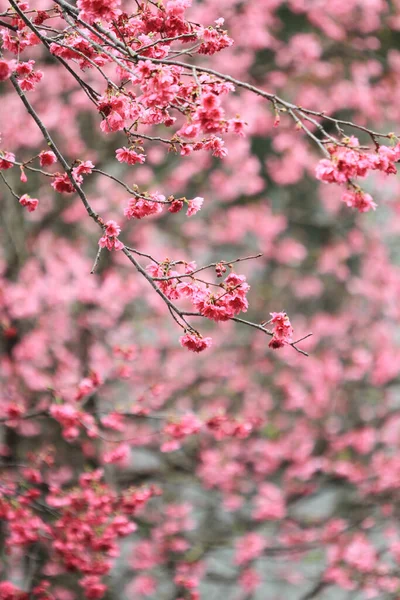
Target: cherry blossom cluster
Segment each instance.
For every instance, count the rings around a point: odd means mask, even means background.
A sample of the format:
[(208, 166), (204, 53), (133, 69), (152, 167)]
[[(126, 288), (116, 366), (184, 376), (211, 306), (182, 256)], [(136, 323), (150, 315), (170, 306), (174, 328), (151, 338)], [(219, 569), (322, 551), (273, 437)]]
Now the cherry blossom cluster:
[[(53, 11), (40, 11), (32, 23), (33, 31), (21, 17), (22, 11), (28, 10), (28, 3), (19, 3), (20, 15), (10, 13), (13, 30), (4, 28), (0, 31), (4, 48), (18, 56), (28, 47), (45, 41), (51, 53), (64, 61), (77, 61), (81, 69), (100, 68), (108, 63), (114, 64), (117, 74), (124, 82), (122, 86), (108, 84), (106, 92), (95, 100), (97, 108), (102, 117), (101, 128), (105, 133), (125, 130), (129, 141), (132, 137), (131, 126), (163, 124), (170, 128), (178, 119), (171, 113), (178, 111), (186, 116), (186, 121), (171, 141), (171, 149), (179, 146), (182, 156), (195, 150), (208, 149), (216, 156), (226, 156), (223, 140), (214, 134), (230, 131), (242, 135), (244, 123), (238, 116), (227, 120), (221, 101), (222, 97), (235, 88), (232, 84), (203, 73), (188, 78), (183, 66), (154, 64), (151, 59), (166, 59), (174, 41), (197, 44), (196, 51), (202, 54), (212, 54), (230, 46), (233, 42), (222, 28), (223, 19), (218, 19), (213, 27), (205, 28), (185, 20), (185, 12), (192, 2), (182, 2), (168, 2), (164, 5), (147, 4), (130, 16), (108, 3), (92, 2), (82, 3), (80, 17), (87, 20), (88, 28), (72, 30), (68, 26), (65, 33), (54, 37), (47, 37), (47, 32), (39, 28), (54, 15)], [(15, 73), (24, 91), (31, 91), (44, 75), (40, 72), (33, 72), (34, 61), (20, 63), (14, 59), (9, 60), (3, 59), (0, 65), (1, 80), (5, 80)], [(112, 54), (102, 48), (103, 38), (96, 35), (90, 27), (97, 19), (107, 23), (109, 32), (125, 46)], [(134, 155), (128, 148), (117, 152), (117, 159), (129, 164), (142, 163), (145, 157), (143, 153)], [(126, 59), (124, 48), (149, 59), (139, 59), (136, 65)], [(184, 138), (195, 138), (202, 133), (212, 137), (185, 142)], [(68, 185), (63, 189), (62, 182), (58, 182), (58, 191), (69, 193)]]
[[(0, 81), (7, 81), (14, 73), (21, 88), (25, 92), (29, 92), (35, 89), (36, 84), (40, 82), (44, 74), (41, 70), (34, 71), (35, 60), (30, 60), (26, 62), (18, 62), (14, 59), (10, 60), (0, 59)], [(4, 37), (3, 39), (3, 45), (4, 43)]]
[[(148, 265), (147, 271), (155, 281), (159, 281), (158, 286), (169, 299), (174, 300), (185, 298), (189, 299), (194, 307), (202, 316), (215, 321), (226, 321), (236, 316), (241, 312), (246, 312), (248, 308), (247, 294), (250, 289), (245, 276), (231, 272), (222, 283), (216, 285), (217, 290), (212, 291), (209, 285), (195, 276), (196, 266), (195, 262), (185, 263), (184, 277), (177, 271), (173, 269), (174, 263), (167, 259), (162, 263)], [(190, 343), (189, 338), (184, 345)]]
[[(208, 282), (194, 276), (193, 272), (197, 270), (195, 262), (184, 263), (185, 268), (182, 274), (172, 268), (176, 264), (167, 259), (162, 263), (155, 262), (147, 267), (147, 272), (166, 298), (172, 301), (183, 299), (188, 299), (199, 315), (217, 322), (229, 320), (248, 310), (247, 295), (250, 289), (245, 276), (232, 272), (219, 284)], [(135, 196), (130, 199), (124, 213), (127, 219), (135, 218), (140, 219), (146, 216), (160, 214), (166, 204), (171, 213), (180, 212), (186, 203), (187, 209), (186, 214), (190, 217), (196, 214), (201, 208), (204, 200), (201, 196), (189, 200), (185, 197), (177, 198), (171, 196), (167, 199), (159, 192), (142, 195), (135, 191)], [(83, 176), (93, 173), (95, 166), (91, 160), (76, 160), (69, 173), (48, 173), (52, 181), (51, 186), (59, 193), (73, 193), (83, 182)], [(23, 163), (16, 163), (14, 154), (4, 151), (0, 158), (0, 169), (7, 170), (19, 164), (23, 175), (35, 159), (38, 159), (41, 167), (50, 167), (58, 161), (54, 151), (48, 150), (40, 153)], [(115, 250), (122, 250), (126, 247), (119, 238), (121, 231), (120, 225), (113, 219), (104, 222), (101, 217), (97, 217), (97, 222), (101, 225), (103, 233), (98, 243), (100, 249)], [(198, 353), (210, 347), (212, 343), (211, 337), (204, 337), (196, 330), (189, 326), (185, 328), (185, 333), (180, 339), (181, 345), (194, 352)], [(138, 154), (134, 149), (124, 147), (116, 150), (117, 160), (131, 164), (142, 163), (145, 159), (144, 154)], [(36, 210), (40, 201), (24, 193), (18, 200), (30, 212)], [(293, 342), (290, 335), (282, 336), (275, 335), (270, 344), (271, 349)], [(216, 264), (216, 274), (219, 279), (227, 271), (227, 266), (221, 262)], [(21, 181), (26, 182), (26, 178), (21, 176)]]
[(185, 333), (185, 335), (180, 337), (180, 342), (182, 346), (193, 352), (198, 353), (212, 346), (212, 337), (203, 337), (200, 333), (193, 331), (194, 332)]
[(65, 439), (69, 441), (75, 440), (79, 436), (82, 431), (87, 432), (90, 437), (96, 437), (98, 434), (98, 429), (94, 417), (82, 409), (70, 403), (63, 403), (61, 404), (52, 404), (50, 408), (50, 415), (62, 426), (62, 434)]
[[(65, 193), (69, 194), (74, 192), (75, 190), (73, 183), (67, 173), (63, 174), (56, 173), (53, 177), (51, 185), (54, 189), (56, 191), (60, 193)], [(78, 164), (73, 168), (71, 174), (73, 179), (77, 184), (81, 184), (83, 181), (83, 175), (92, 173), (94, 166), (93, 162), (89, 160), (87, 161), (77, 161)]]
[(39, 203), (38, 199), (31, 198), (28, 194), (24, 194), (20, 197), (19, 202), (22, 206), (26, 207), (29, 212), (31, 212), (35, 211)]
[[(33, 544), (39, 542), (45, 545), (51, 544), (54, 565), (61, 563), (68, 571), (80, 573), (80, 584), (87, 599), (103, 598), (108, 587), (102, 581), (102, 577), (110, 572), (115, 557), (119, 555), (118, 539), (129, 536), (137, 527), (132, 518), (152, 497), (161, 494), (157, 487), (127, 489), (119, 495), (103, 482), (103, 473), (100, 469), (80, 475), (79, 485), (67, 491), (51, 484), (46, 499), (46, 505), (55, 517), (52, 524), (48, 524), (37, 514), (38, 502), (43, 494), (38, 487), (32, 487), (21, 493), (13, 486), (0, 488), (0, 514), (8, 529), (7, 546), (11, 549), (27, 549)], [(5, 585), (3, 598), (24, 598), (23, 591)], [(39, 471), (30, 475), (27, 470), (25, 475), (28, 481), (38, 484), (42, 483)], [(43, 600), (53, 597), (46, 595), (46, 584), (43, 589), (38, 587), (33, 595)]]
[(273, 325), (272, 337), (269, 343), (269, 347), (274, 349), (278, 349), (292, 343), (293, 329), (288, 316), (285, 312), (279, 312), (277, 313), (270, 313), (272, 318), (267, 322), (262, 323), (263, 325), (269, 324)]
[[(217, 322), (227, 321), (235, 317), (242, 312), (246, 312), (248, 308), (247, 295), (250, 289), (245, 276), (231, 272), (224, 281), (218, 284), (207, 282), (196, 276), (197, 268), (194, 262), (188, 263), (183, 261), (173, 262), (167, 259), (161, 263), (152, 263), (147, 266), (147, 270), (158, 287), (168, 299), (173, 301), (185, 299), (189, 300), (198, 315)], [(194, 352), (198, 353), (210, 347), (212, 343), (211, 337), (204, 337), (192, 328), (185, 328), (185, 334), (180, 339), (181, 345)], [(218, 262), (216, 271), (218, 278), (226, 268)], [(184, 264), (184, 272), (180, 273), (174, 267), (179, 264)]]
[[(353, 179), (366, 177), (370, 171), (379, 171), (386, 174), (395, 174), (397, 170), (395, 165), (400, 159), (400, 142), (392, 147), (377, 144), (376, 153), (365, 152), (360, 146), (359, 141), (356, 137), (344, 138), (341, 145), (329, 144), (327, 149), (332, 158), (322, 159), (316, 167), (316, 178), (326, 183), (347, 184), (347, 190), (343, 193), (342, 200), (348, 206), (356, 209), (360, 212), (366, 212), (371, 209), (375, 210), (377, 206), (370, 195), (353, 183)], [(393, 133), (393, 140), (396, 138)]]
[(14, 166), (15, 160), (15, 156), (13, 153), (5, 151), (1, 151), (0, 156), (0, 170), (6, 170), (10, 169)]
[[(0, 71), (3, 81), (15, 75), (12, 81), (20, 95), (33, 90), (43, 77), (43, 73), (34, 69), (35, 63), (32, 59), (21, 63), (21, 52), (40, 43), (65, 67), (78, 64), (81, 71), (94, 70), (104, 86), (100, 92), (76, 78), (100, 116), (100, 130), (105, 134), (123, 133), (127, 142), (115, 151), (115, 160), (126, 168), (136, 168), (146, 162), (148, 151), (143, 147), (149, 141), (157, 141), (167, 146), (168, 150), (186, 156), (197, 150), (210, 150), (213, 156), (224, 158), (227, 154), (222, 137), (229, 132), (243, 137), (246, 125), (240, 115), (229, 117), (226, 110), (226, 102), (232, 92), (242, 83), (209, 70), (176, 60), (177, 49), (192, 43), (191, 52), (210, 55), (229, 47), (233, 42), (223, 28), (224, 20), (219, 18), (207, 28), (186, 19), (186, 12), (191, 6), (190, 0), (171, 0), (165, 3), (138, 3), (133, 14), (125, 13), (119, 0), (109, 3), (98, 0), (81, 1), (77, 10), (60, 2), (60, 8), (37, 12), (33, 21), (23, 13), (30, 8), (27, 2), (18, 4), (10, 14), (10, 26), (0, 30), (4, 49), (15, 57), (2, 60)], [(74, 159), (69, 169), (62, 159), (63, 172), (42, 172), (49, 177), (54, 190), (63, 194), (79, 193), (91, 217), (102, 227), (103, 233), (99, 241), (100, 249), (127, 250), (120, 238), (121, 226), (114, 220), (105, 221), (91, 209), (83, 192), (84, 177), (95, 172), (115, 180), (133, 194), (122, 211), (128, 220), (160, 215), (167, 206), (170, 213), (179, 213), (186, 204), (188, 217), (196, 215), (205, 201), (200, 195), (193, 198), (166, 196), (158, 192), (139, 192), (136, 185), (131, 189), (121, 180), (96, 168), (91, 160)], [(317, 178), (327, 182), (347, 183), (349, 188), (342, 197), (346, 204), (364, 212), (375, 206), (371, 196), (352, 184), (351, 177), (365, 175), (368, 169), (393, 172), (399, 149), (380, 146), (375, 155), (362, 152), (357, 138), (353, 137), (327, 146), (332, 160), (322, 160), (317, 169)], [(210, 291), (209, 284), (171, 279), (158, 287), (170, 301), (187, 297), (199, 315), (215, 321), (224, 321), (234, 318), (248, 308), (247, 294), (249, 287), (244, 277), (231, 273), (217, 291)], [(211, 338), (202, 336), (185, 322), (181, 345), (196, 353), (211, 346)], [(45, 136), (52, 150), (40, 152), (39, 159), (41, 167), (51, 166), (60, 156), (49, 137)], [(176, 128), (170, 139), (149, 136), (141, 130), (162, 124), (166, 128)], [(37, 209), (40, 200), (23, 193), (18, 202), (30, 212)], [(276, 348), (292, 342), (290, 327), (285, 335), (274, 334), (270, 346)], [(17, 164), (13, 153), (4, 151), (0, 157), (0, 169), (8, 169)], [(278, 118), (282, 106), (275, 97), (254, 88), (255, 92), (265, 96), (272, 104)], [(27, 171), (35, 157), (20, 164), (22, 182), (27, 183)], [(57, 15), (66, 28), (53, 28), (47, 24)], [(150, 275), (160, 277), (157, 268)], [(163, 269), (165, 278), (171, 275)]]
[(99, 243), (100, 248), (107, 248), (109, 251), (114, 250), (121, 250), (124, 246), (122, 242), (118, 239), (121, 229), (117, 223), (113, 220), (109, 220), (105, 225), (104, 231), (104, 235), (100, 238)]
[(254, 429), (262, 423), (262, 420), (255, 418), (246, 422), (224, 413), (220, 413), (210, 417), (202, 419), (193, 414), (186, 414), (180, 418), (176, 418), (165, 425), (162, 432), (166, 439), (160, 448), (164, 452), (170, 452), (179, 449), (182, 443), (185, 439), (202, 431), (211, 433), (216, 440), (221, 440), (229, 438), (245, 439), (250, 436)]
[[(30, 47), (40, 44), (40, 38), (29, 28), (25, 24), (19, 17), (12, 13), (13, 18), (12, 20), (17, 30), (13, 31), (7, 28), (2, 28), (0, 31), (3, 48), (15, 55), (19, 56), (23, 51)], [(22, 11), (28, 10), (29, 6), (28, 2), (22, 2), (19, 6)], [(8, 63), (8, 70), (13, 69), (15, 65)], [(7, 78), (11, 76), (7, 74)]]
[(53, 526), (52, 530), (55, 540), (52, 545), (57, 554), (68, 569), (80, 572), (85, 575), (80, 582), (87, 598), (102, 598), (108, 586), (101, 582), (101, 577), (109, 572), (112, 566), (112, 559), (118, 555), (119, 551), (117, 543), (118, 538), (126, 537), (136, 530), (136, 524), (130, 520), (137, 510), (141, 507), (154, 495), (160, 494), (156, 488), (126, 490), (119, 496), (102, 481), (103, 473), (100, 469), (80, 476), (79, 487), (71, 490), (69, 495), (53, 486), (47, 499), (49, 505), (62, 513)]

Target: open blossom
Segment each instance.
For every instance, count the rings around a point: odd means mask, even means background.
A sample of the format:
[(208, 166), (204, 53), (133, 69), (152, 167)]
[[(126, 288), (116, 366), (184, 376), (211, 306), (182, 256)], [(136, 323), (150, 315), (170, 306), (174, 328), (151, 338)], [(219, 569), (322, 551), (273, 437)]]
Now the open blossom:
[(316, 178), (327, 183), (345, 183), (355, 177), (364, 177), (372, 166), (369, 156), (356, 150), (349, 148), (339, 146), (331, 150), (332, 154), (332, 159), (324, 159), (319, 162), (316, 168)]
[(100, 127), (103, 133), (108, 133), (122, 130), (125, 126), (127, 120), (137, 117), (136, 107), (124, 96), (121, 95), (112, 97), (106, 96), (101, 97), (98, 102), (98, 111), (105, 117), (101, 122)]
[(188, 217), (195, 215), (201, 208), (204, 201), (205, 200), (201, 197), (197, 197), (193, 199), (188, 201), (188, 208), (187, 213), (186, 213)]
[(341, 183), (346, 181), (346, 176), (341, 177), (341, 181), (338, 181), (339, 175), (336, 171), (335, 165), (331, 160), (327, 159), (320, 160), (315, 169), (315, 174), (317, 179), (324, 182), (329, 183), (337, 182)]
[(192, 298), (194, 307), (204, 316), (215, 321), (224, 321), (228, 320), (242, 312), (246, 312), (248, 308), (248, 302), (246, 296), (250, 288), (246, 281), (245, 276), (231, 273), (225, 280), (221, 287), (221, 292), (214, 293), (207, 289), (194, 288)]
[(15, 69), (18, 78), (18, 82), (20, 86), (23, 91), (28, 92), (34, 90), (36, 84), (40, 82), (43, 77), (43, 72), (39, 70), (34, 71), (35, 60), (30, 60), (26, 62), (22, 62), (18, 63)]
[(6, 170), (12, 168), (14, 165), (15, 160), (15, 156), (13, 153), (7, 152), (0, 152), (0, 170)]
[(33, 71), (34, 66), (35, 62), (34, 60), (28, 60), (30, 61), (22, 62), (18, 63), (16, 67), (16, 72), (19, 78), (20, 77), (26, 77), (30, 75)]
[[(180, 90), (179, 84), (181, 69), (175, 66), (161, 66), (155, 65), (148, 61), (140, 61), (135, 69), (136, 77), (133, 78), (134, 82), (140, 84), (142, 94), (140, 98), (146, 108), (161, 108), (168, 107), (175, 99)], [(155, 124), (157, 121), (166, 123), (165, 118), (161, 113), (158, 116), (156, 111), (152, 112), (153, 117), (149, 119)], [(171, 124), (175, 121), (172, 120)]]
[(165, 200), (165, 196), (156, 193), (149, 196), (149, 199), (143, 198), (131, 198), (128, 202), (128, 206), (124, 210), (124, 215), (129, 219), (136, 218), (141, 219), (147, 216), (159, 214), (162, 212), (162, 206)]
[(51, 186), (59, 193), (74, 193), (74, 187), (67, 174), (63, 174), (57, 173), (54, 177)]
[(203, 37), (203, 42), (198, 50), (199, 54), (212, 55), (233, 44), (233, 40), (227, 35), (226, 31), (220, 30), (221, 29), (206, 28), (203, 31), (202, 39)]
[(209, 134), (226, 132), (228, 128), (228, 124), (224, 118), (225, 112), (221, 106), (221, 100), (215, 93), (205, 93), (201, 99), (201, 104), (194, 116), (194, 120), (199, 123), (202, 131)]
[(395, 174), (397, 170), (394, 163), (400, 161), (400, 142), (395, 147), (380, 146), (376, 154), (370, 155), (370, 159), (373, 169), (379, 170), (388, 174)]
[[(365, 177), (371, 171), (380, 171), (386, 174), (395, 174), (397, 171), (395, 164), (400, 160), (400, 143), (393, 147), (379, 146), (375, 153), (367, 153), (360, 150), (358, 140), (353, 137), (345, 140), (346, 146), (331, 145), (327, 148), (331, 156), (331, 159), (324, 159), (319, 162), (315, 170), (316, 178), (326, 183), (331, 183), (346, 184), (358, 177)], [(359, 190), (348, 190), (342, 195), (342, 200), (350, 207), (355, 208), (361, 212), (366, 212), (372, 209), (375, 210), (376, 205), (370, 195)]]
[(186, 334), (180, 338), (180, 342), (182, 346), (194, 352), (198, 353), (208, 348), (212, 345), (212, 338), (208, 337), (203, 337), (194, 333), (192, 334)]
[(201, 145), (201, 147), (207, 150), (211, 150), (213, 156), (220, 157), (218, 158), (223, 158), (228, 155), (228, 150), (224, 146), (224, 141), (220, 138), (216, 136), (212, 136), (211, 138)]
[(24, 194), (24, 195), (20, 197), (19, 202), (22, 206), (26, 207), (29, 212), (31, 212), (35, 211), (39, 203), (38, 199), (31, 198), (28, 194)]
[(113, 220), (109, 220), (106, 224), (104, 234), (100, 239), (98, 243), (101, 248), (107, 248), (109, 251), (114, 250), (121, 250), (124, 246), (122, 242), (118, 239), (121, 229), (117, 223)]
[(77, 5), (80, 11), (79, 17), (86, 20), (90, 23), (92, 23), (96, 20), (104, 20), (109, 21), (117, 18), (120, 13), (119, 7), (121, 3), (121, 0), (78, 0)]
[(93, 161), (87, 160), (89, 161), (80, 161), (78, 166), (74, 167), (73, 172), (74, 178), (76, 179), (80, 176), (84, 174), (90, 174), (95, 166), (92, 162)]
[(115, 221), (111, 220), (106, 223), (105, 234), (109, 236), (117, 236), (120, 234), (121, 230), (120, 226), (115, 222)]
[(200, 123), (198, 122), (194, 123), (192, 122), (190, 123), (186, 123), (178, 130), (177, 134), (188, 138), (194, 138), (199, 134), (200, 130)]
[(269, 343), (269, 347), (273, 349), (277, 349), (282, 347), (292, 342), (293, 329), (290, 322), (289, 318), (285, 312), (281, 312), (277, 313), (274, 312), (270, 314), (272, 318), (270, 322), (274, 325), (273, 336)]
[[(14, 54), (19, 56), (25, 48), (26, 48), (40, 44), (40, 40), (34, 32), (27, 28), (25, 28), (21, 30), (20, 29), (18, 37), (12, 34), (14, 33), (6, 29), (1, 30), (1, 33), (3, 48), (8, 50)], [(26, 10), (27, 5), (23, 3), (19, 5), (21, 10)]]
[(15, 60), (12, 60), (8, 61), (4, 59), (0, 59), (0, 81), (4, 81), (10, 78), (15, 69), (16, 65), (17, 64)]
[(145, 155), (141, 153), (139, 154), (134, 151), (134, 150), (124, 147), (116, 150), (116, 157), (119, 162), (123, 162), (132, 165), (139, 163), (142, 164), (145, 162)]
[(163, 277), (167, 276), (172, 278), (166, 281), (160, 281), (158, 285), (160, 289), (169, 299), (174, 300), (179, 299), (183, 295), (180, 289), (180, 285), (177, 285), (178, 279), (171, 279), (180, 275), (177, 271), (171, 269), (168, 261), (160, 265), (156, 265), (152, 264), (147, 266), (146, 270), (154, 277)]
[(57, 162), (57, 158), (53, 151), (42, 151), (39, 155), (39, 161), (41, 166), (49, 166)]
[(107, 56), (91, 46), (91, 42), (76, 33), (68, 36), (68, 47), (59, 45), (56, 43), (51, 43), (49, 49), (51, 53), (64, 59), (71, 60), (75, 60), (79, 65), (82, 70), (91, 68), (95, 65), (102, 66), (107, 63)]
[(352, 190), (346, 190), (342, 196), (342, 200), (346, 205), (350, 207), (355, 208), (362, 213), (367, 212), (372, 209), (372, 210), (376, 210), (377, 204), (373, 200), (370, 194), (366, 193), (361, 190), (354, 191)]
[(246, 124), (238, 115), (236, 118), (232, 119), (229, 121), (229, 125), (232, 131), (236, 134), (242, 137), (246, 136), (245, 135), (245, 128)]
[(172, 201), (168, 209), (168, 211), (172, 213), (176, 213), (180, 211), (183, 207), (183, 201), (179, 199), (176, 199)]

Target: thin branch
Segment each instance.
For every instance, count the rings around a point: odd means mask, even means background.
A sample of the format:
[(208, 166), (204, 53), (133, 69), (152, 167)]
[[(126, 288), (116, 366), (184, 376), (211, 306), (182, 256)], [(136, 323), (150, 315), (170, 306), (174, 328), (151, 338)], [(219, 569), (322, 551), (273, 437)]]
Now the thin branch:
[[(72, 169), (69, 165), (56, 145), (47, 129), (32, 106), (24, 93), (20, 87), (15, 76), (11, 76), (10, 80), (26, 109), (39, 128), (48, 145), (53, 151), (66, 173), (71, 183), (81, 199), (90, 217), (98, 224), (102, 227), (103, 223), (99, 216), (91, 207), (83, 191), (80, 186), (75, 180), (72, 174)], [(13, 4), (13, 0), (9, 1)]]

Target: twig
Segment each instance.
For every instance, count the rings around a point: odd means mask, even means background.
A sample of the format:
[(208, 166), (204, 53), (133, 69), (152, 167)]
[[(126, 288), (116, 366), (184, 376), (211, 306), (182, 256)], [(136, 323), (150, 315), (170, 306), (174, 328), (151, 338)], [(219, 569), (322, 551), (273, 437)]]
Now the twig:
[(92, 269), (90, 273), (93, 274), (94, 274), (98, 265), (100, 259), (102, 248), (99, 246), (95, 259)]

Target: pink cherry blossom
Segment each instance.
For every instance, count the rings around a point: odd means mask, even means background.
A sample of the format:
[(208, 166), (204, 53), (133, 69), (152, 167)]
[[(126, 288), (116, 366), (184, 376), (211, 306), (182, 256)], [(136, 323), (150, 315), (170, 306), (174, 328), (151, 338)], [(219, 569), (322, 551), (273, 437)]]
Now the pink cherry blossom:
[(26, 207), (29, 212), (31, 212), (35, 211), (38, 206), (40, 200), (32, 198), (27, 194), (24, 194), (24, 195), (20, 197), (19, 202), (21, 206)]
[(204, 199), (200, 197), (197, 197), (193, 199), (188, 201), (188, 206), (187, 213), (186, 213), (188, 217), (195, 215), (201, 208), (203, 204), (204, 200)]
[(187, 333), (179, 339), (182, 346), (192, 351), (197, 353), (202, 351), (208, 348), (212, 345), (212, 338), (208, 337), (204, 338), (196, 334)]

